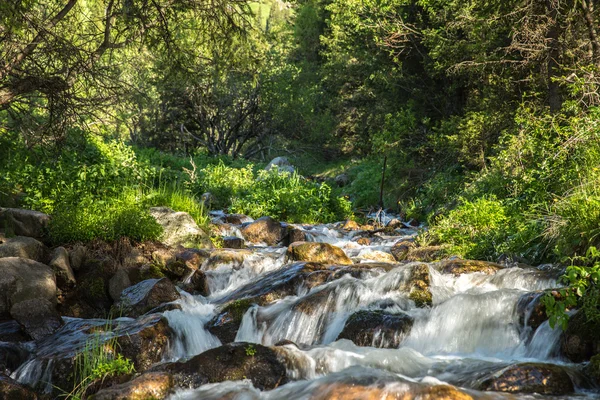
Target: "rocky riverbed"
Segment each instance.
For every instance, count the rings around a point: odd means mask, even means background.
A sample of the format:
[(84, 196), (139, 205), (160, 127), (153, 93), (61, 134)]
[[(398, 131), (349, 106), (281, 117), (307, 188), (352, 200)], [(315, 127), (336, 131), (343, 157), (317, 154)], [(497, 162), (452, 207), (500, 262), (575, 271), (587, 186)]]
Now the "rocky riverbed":
[(77, 356), (92, 340), (112, 345), (113, 351), (133, 361), (135, 372), (96, 384), (87, 391), (90, 399), (431, 399), (598, 398), (599, 388), (600, 327), (592, 326), (575, 311), (566, 331), (550, 329), (540, 297), (558, 286), (560, 271), (550, 266), (537, 267), (456, 259), (439, 259), (440, 247), (419, 247), (413, 242), (418, 228), (389, 217), (378, 227), (346, 222), (324, 225), (289, 225), (266, 217), (255, 221), (243, 215), (214, 213), (212, 230), (224, 247), (216, 249), (186, 214), (158, 208), (152, 213), (166, 230), (162, 243), (94, 243), (49, 249), (43, 243), (47, 215), (22, 210), (0, 209), (0, 218), (10, 222), (11, 234), (0, 235), (0, 399), (52, 399), (72, 390)]

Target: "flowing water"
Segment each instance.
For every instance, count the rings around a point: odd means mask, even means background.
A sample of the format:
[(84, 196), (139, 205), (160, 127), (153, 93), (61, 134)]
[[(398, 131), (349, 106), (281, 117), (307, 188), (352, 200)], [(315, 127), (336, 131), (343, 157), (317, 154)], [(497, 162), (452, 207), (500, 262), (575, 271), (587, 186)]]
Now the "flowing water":
[[(354, 260), (357, 273), (348, 274), (314, 287), (300, 283), (283, 297), (265, 306), (254, 305), (245, 312), (235, 340), (272, 346), (285, 339), (294, 343), (278, 347), (285, 356), (288, 377), (293, 381), (272, 391), (260, 392), (248, 380), (206, 385), (198, 389), (178, 391), (171, 399), (217, 399), (225, 397), (239, 399), (295, 399), (318, 398), (319, 391), (345, 384), (358, 384), (392, 393), (409, 393), (417, 387), (446, 383), (460, 387), (475, 398), (546, 398), (538, 395), (509, 395), (475, 390), (482, 377), (518, 362), (541, 362), (564, 366), (572, 377), (576, 393), (556, 398), (596, 398), (595, 390), (581, 375), (582, 365), (571, 364), (559, 356), (560, 330), (552, 330), (546, 321), (534, 331), (527, 326), (528, 314), (520, 321), (517, 304), (525, 294), (558, 286), (555, 273), (510, 265), (492, 275), (475, 272), (457, 276), (442, 273), (437, 263), (427, 264), (432, 298), (432, 307), (416, 307), (407, 290), (416, 263), (396, 263), (392, 265), (369, 267), (373, 255), (389, 254), (394, 243), (414, 237), (415, 231), (409, 228), (397, 229), (394, 235), (374, 234), (369, 245), (358, 244), (356, 240), (361, 233), (343, 231), (336, 225), (296, 226), (307, 233), (310, 240), (332, 244), (341, 248)], [(211, 294), (207, 297), (183, 294), (180, 310), (165, 311), (164, 315), (177, 335), (165, 361), (182, 360), (222, 345), (205, 327), (228, 301), (265, 294), (297, 276), (303, 264), (286, 262), (285, 247), (255, 247), (239, 266), (221, 265), (207, 272)], [(393, 314), (407, 314), (415, 321), (408, 334), (399, 332), (397, 337), (375, 335), (372, 346), (361, 347), (338, 337), (349, 317), (358, 310), (378, 310)], [(12, 375), (22, 382), (31, 383), (42, 380), (52, 364), (50, 355), (41, 344), (35, 356)], [(71, 333), (81, 330), (81, 324), (102, 324), (98, 322), (71, 319), (59, 334), (61, 346), (52, 345), (53, 351), (70, 351), (81, 346), (81, 337)], [(398, 348), (379, 348), (386, 344), (400, 342)]]

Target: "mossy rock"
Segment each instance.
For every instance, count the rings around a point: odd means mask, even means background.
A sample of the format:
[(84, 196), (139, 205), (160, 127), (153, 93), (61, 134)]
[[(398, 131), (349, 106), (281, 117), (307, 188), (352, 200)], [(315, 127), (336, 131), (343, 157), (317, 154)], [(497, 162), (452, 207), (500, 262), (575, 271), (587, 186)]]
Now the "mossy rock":
[(224, 344), (234, 342), (242, 320), (244, 315), (251, 306), (258, 303), (263, 303), (259, 298), (247, 298), (245, 299), (235, 300), (228, 303), (222, 308), (218, 315), (211, 320), (205, 327)]
[(409, 297), (414, 302), (417, 307), (426, 307), (432, 305), (432, 294), (430, 290), (430, 281), (429, 268), (427, 264), (418, 263), (412, 266), (411, 276), (408, 287)]
[(599, 354), (592, 357), (591, 358), (589, 362), (584, 369), (585, 374), (591, 378), (595, 383), (596, 385), (600, 385), (600, 354)]
[(524, 363), (509, 366), (482, 379), (479, 385), (478, 389), (488, 391), (506, 392), (515, 393), (537, 393), (545, 395), (564, 395), (574, 392), (574, 385), (568, 373), (563, 367), (553, 364), (531, 363)]
[(440, 266), (442, 273), (451, 274), (455, 276), (459, 276), (463, 274), (474, 273), (483, 273), (489, 275), (495, 274), (498, 270), (505, 269), (502, 265), (495, 263), (484, 261), (472, 260), (455, 259), (451, 260), (441, 261)]
[(353, 264), (352, 260), (346, 255), (342, 249), (327, 243), (309, 242), (296, 242), (289, 245), (287, 252), (288, 256), (291, 260), (312, 262), (334, 264), (345, 265), (349, 265)]
[(411, 248), (404, 260), (414, 262), (412, 261), (430, 262), (438, 260), (445, 256), (445, 246), (425, 246), (421, 247)]

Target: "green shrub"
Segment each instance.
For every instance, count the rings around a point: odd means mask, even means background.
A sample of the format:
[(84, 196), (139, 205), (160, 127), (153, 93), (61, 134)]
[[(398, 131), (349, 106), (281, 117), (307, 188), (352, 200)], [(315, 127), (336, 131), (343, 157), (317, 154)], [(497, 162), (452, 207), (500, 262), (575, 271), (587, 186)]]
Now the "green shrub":
[(279, 173), (276, 168), (270, 171), (259, 171), (251, 190), (240, 196), (232, 198), (231, 211), (247, 214), (255, 218), (266, 215), (291, 222), (303, 222), (307, 223), (330, 222), (347, 218), (351, 216), (351, 203), (344, 198), (333, 195), (332, 190), (326, 183), (320, 184), (308, 181), (297, 174)]
[(144, 197), (143, 203), (149, 207), (160, 206), (165, 206), (177, 211), (185, 212), (189, 214), (199, 226), (207, 229), (210, 221), (202, 202), (195, 196), (179, 186), (175, 185), (162, 184), (156, 189), (148, 189)]

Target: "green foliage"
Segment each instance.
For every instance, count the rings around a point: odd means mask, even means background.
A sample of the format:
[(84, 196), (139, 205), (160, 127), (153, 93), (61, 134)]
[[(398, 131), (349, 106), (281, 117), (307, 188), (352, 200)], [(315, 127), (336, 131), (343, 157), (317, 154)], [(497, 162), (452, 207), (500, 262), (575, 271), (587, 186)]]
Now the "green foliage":
[(343, 198), (334, 194), (328, 185), (311, 182), (297, 174), (281, 173), (275, 168), (270, 171), (259, 170), (255, 172), (252, 165), (241, 168), (228, 167), (222, 161), (218, 165), (211, 165), (199, 170), (194, 179), (193, 190), (197, 193), (211, 192), (217, 199), (219, 207), (228, 207), (231, 212), (243, 213), (255, 218), (267, 215), (275, 218), (292, 222), (329, 222), (343, 219), (351, 215), (351, 203)]
[(144, 204), (143, 198), (137, 190), (127, 190), (121, 194), (116, 196), (98, 198), (90, 197), (85, 197), (76, 202), (63, 203), (55, 208), (49, 228), (49, 234), (53, 243), (57, 244), (74, 242), (79, 241), (86, 242), (98, 239), (110, 242), (115, 241), (122, 237), (127, 237), (135, 241), (156, 240), (162, 232), (162, 228), (148, 212)]
[(549, 320), (550, 325), (553, 329), (557, 325), (566, 330), (569, 317), (566, 311), (574, 307), (579, 307), (588, 321), (600, 321), (600, 251), (595, 247), (592, 246), (587, 249), (585, 256), (576, 256), (571, 258), (571, 265), (567, 268), (565, 273), (561, 278), (562, 282), (568, 287), (560, 290), (560, 300), (556, 300), (551, 294), (547, 294), (542, 298)]

